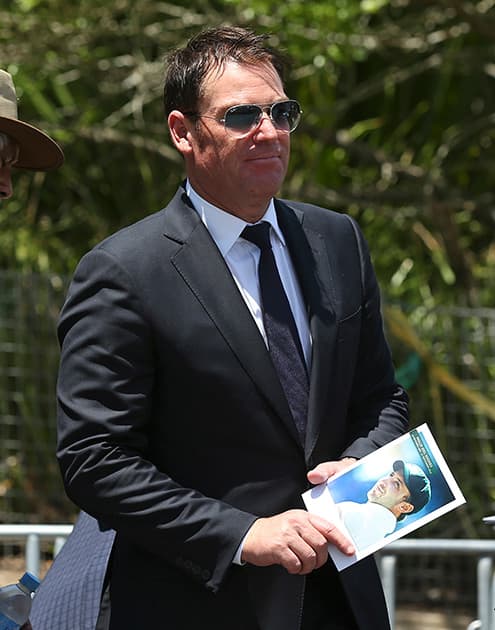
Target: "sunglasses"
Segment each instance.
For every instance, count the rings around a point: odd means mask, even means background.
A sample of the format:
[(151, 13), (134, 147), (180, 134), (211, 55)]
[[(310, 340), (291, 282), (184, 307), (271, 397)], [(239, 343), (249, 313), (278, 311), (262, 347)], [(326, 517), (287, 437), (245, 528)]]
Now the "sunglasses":
[(272, 123), (277, 130), (289, 133), (295, 130), (301, 118), (302, 111), (298, 102), (294, 100), (285, 100), (266, 105), (248, 104), (236, 105), (227, 109), (222, 119), (220, 119), (210, 116), (195, 114), (191, 112), (183, 112), (187, 115), (195, 116), (198, 118), (210, 118), (216, 120), (224, 125), (225, 129), (232, 135), (237, 137), (241, 137), (250, 133), (260, 126), (264, 112), (268, 115)]

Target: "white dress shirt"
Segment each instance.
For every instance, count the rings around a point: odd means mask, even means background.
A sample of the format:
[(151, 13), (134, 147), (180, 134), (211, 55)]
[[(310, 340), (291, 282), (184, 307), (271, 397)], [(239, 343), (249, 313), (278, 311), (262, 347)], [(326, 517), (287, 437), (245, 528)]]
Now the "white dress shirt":
[[(198, 195), (187, 180), (186, 191), (201, 219), (209, 231), (232, 274), (238, 288), (266, 343), (267, 339), (263, 322), (258, 274), (260, 251), (258, 247), (240, 236), (244, 228), (250, 224), (236, 216), (220, 209), (211, 204)], [(311, 339), (306, 308), (292, 262), (282, 233), (278, 224), (273, 198), (261, 220), (269, 222), (271, 226), (270, 239), (278, 271), (292, 311), (302, 346), (307, 366), (311, 365)]]

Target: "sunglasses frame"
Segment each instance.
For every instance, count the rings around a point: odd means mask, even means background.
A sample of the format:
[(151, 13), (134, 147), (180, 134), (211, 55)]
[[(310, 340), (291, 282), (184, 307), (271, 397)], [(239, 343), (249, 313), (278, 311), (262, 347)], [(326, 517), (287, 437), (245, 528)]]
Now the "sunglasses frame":
[[(187, 116), (192, 116), (198, 118), (208, 118), (220, 123), (222, 123), (227, 132), (232, 135), (239, 138), (250, 134), (254, 131), (261, 125), (263, 118), (263, 113), (266, 113), (274, 127), (279, 131), (287, 133), (292, 133), (297, 127), (300, 121), (303, 112), (298, 101), (291, 99), (286, 99), (268, 104), (258, 104), (248, 103), (235, 105), (228, 108), (225, 112), (222, 118), (219, 119), (213, 116), (201, 115), (194, 112), (182, 112)], [(273, 111), (276, 106), (288, 104), (296, 104), (299, 111), (295, 124), (288, 129), (282, 128), (273, 117)], [(255, 108), (258, 110), (254, 115), (253, 121), (248, 129), (237, 129), (228, 125), (229, 112), (231, 115), (233, 111), (244, 107)]]

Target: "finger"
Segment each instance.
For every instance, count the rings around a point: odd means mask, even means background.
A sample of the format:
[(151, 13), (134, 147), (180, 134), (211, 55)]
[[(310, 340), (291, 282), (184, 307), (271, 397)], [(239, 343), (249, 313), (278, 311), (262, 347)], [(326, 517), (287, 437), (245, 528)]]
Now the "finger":
[(324, 483), (328, 480), (329, 475), (322, 464), (320, 464), (308, 472), (307, 476), (309, 481), (313, 484)]
[(336, 546), (341, 551), (347, 555), (352, 555), (356, 552), (354, 546), (350, 540), (340, 531), (336, 525), (316, 515), (310, 515), (310, 521), (314, 526), (325, 538), (328, 542)]
[(303, 554), (299, 557), (302, 566), (301, 567), (300, 574), (308, 574), (324, 565), (328, 559), (328, 543), (325, 538), (322, 537), (322, 543), (314, 547), (310, 544), (308, 551), (305, 550)]
[(314, 484), (323, 483), (338, 472), (341, 472), (356, 462), (356, 459), (351, 457), (346, 457), (337, 461), (323, 462), (307, 473), (307, 477), (310, 482)]
[(316, 553), (315, 565), (314, 567), (315, 569), (319, 568), (325, 564), (328, 560), (329, 555), (328, 548), (329, 544), (327, 538), (324, 536), (322, 536), (322, 541), (318, 545), (313, 547)]
[(299, 568), (296, 574), (305, 575), (311, 573), (314, 569), (318, 567), (318, 563), (321, 561), (319, 552), (317, 551), (301, 537), (299, 539), (292, 542), (290, 548), (293, 553), (297, 558), (299, 562)]
[(325, 483), (334, 472), (334, 468), (331, 463), (321, 463), (313, 469), (308, 472), (307, 475), (308, 480), (313, 484)]
[[(299, 522), (296, 528), (297, 536), (292, 538), (289, 542), (289, 547), (297, 556), (301, 563), (300, 574), (307, 574), (317, 568), (321, 567), (328, 559), (328, 540), (311, 521), (308, 513), (304, 513), (304, 520)], [(322, 518), (320, 526), (325, 532), (332, 525)]]
[(285, 568), (289, 574), (296, 575), (300, 574), (303, 567), (303, 564), (299, 557), (297, 553), (292, 550), (291, 548), (287, 548), (284, 552), (280, 557), (278, 562), (281, 566)]

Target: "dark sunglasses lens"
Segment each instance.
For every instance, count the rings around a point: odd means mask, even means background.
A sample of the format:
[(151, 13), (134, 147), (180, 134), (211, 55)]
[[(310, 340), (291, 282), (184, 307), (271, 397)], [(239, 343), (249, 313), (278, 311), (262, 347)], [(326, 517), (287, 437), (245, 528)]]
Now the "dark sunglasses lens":
[(297, 101), (291, 101), (278, 102), (272, 106), (271, 116), (274, 123), (281, 130), (293, 131), (297, 126), (299, 122), (301, 114), (300, 106)]
[(248, 132), (252, 127), (256, 125), (259, 120), (262, 113), (261, 109), (256, 105), (241, 105), (230, 108), (225, 115), (225, 125), (227, 128), (237, 132)]

